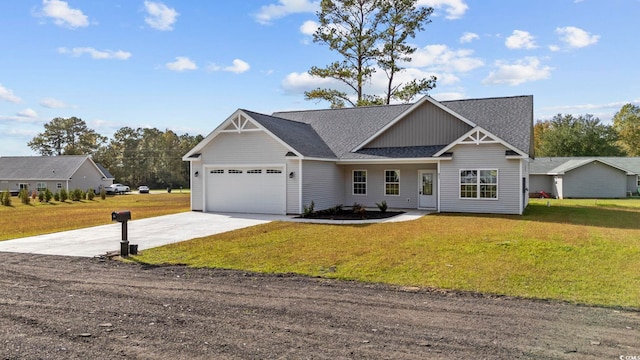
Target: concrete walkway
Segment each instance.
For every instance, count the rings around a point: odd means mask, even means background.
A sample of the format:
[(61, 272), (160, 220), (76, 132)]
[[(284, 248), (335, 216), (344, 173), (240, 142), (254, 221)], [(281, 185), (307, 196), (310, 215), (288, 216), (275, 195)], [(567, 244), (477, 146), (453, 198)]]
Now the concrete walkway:
[[(274, 221), (311, 222), (315, 223), (352, 224), (404, 221), (414, 220), (426, 214), (426, 212), (410, 211), (392, 218), (379, 220), (349, 221), (316, 220), (310, 219), (298, 219), (291, 216), (278, 215), (187, 212), (137, 220), (128, 221), (128, 239), (131, 244), (137, 244), (140, 251), (146, 249), (216, 234)], [(121, 223), (113, 223), (112, 224), (2, 241), (0, 241), (0, 252), (11, 252), (69, 256), (88, 257), (100, 256), (113, 251), (119, 251), (121, 236)]]

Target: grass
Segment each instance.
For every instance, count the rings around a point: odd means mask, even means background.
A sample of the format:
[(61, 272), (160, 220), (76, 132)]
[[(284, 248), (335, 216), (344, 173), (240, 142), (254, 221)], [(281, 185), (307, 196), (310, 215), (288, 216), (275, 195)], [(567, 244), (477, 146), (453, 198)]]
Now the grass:
[(640, 200), (549, 200), (533, 200), (523, 216), (452, 214), (433, 214), (412, 222), (348, 226), (276, 222), (144, 251), (134, 260), (152, 264), (184, 264), (195, 267), (213, 267), (277, 273), (295, 273), (313, 276), (399, 285), (461, 290), (532, 298), (555, 299), (588, 304), (640, 308)]
[(23, 205), (17, 197), (12, 197), (12, 207), (0, 206), (0, 241), (10, 239), (106, 224), (111, 223), (111, 212), (117, 210), (131, 210), (133, 220), (186, 211), (190, 209), (188, 192), (180, 193), (175, 191), (170, 194), (166, 193), (148, 194), (133, 194), (110, 196), (103, 200), (98, 196), (91, 201), (85, 200), (78, 202), (69, 201), (63, 202), (40, 203), (36, 200), (32, 200), (30, 205)]

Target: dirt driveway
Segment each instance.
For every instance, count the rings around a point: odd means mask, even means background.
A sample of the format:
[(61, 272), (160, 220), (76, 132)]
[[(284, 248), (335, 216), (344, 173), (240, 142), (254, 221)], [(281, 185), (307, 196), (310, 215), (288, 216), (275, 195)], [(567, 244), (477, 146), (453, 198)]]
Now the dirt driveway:
[(497, 359), (527, 358), (540, 359), (612, 359), (640, 357), (640, 312), (569, 305), (563, 303), (397, 288), (387, 286), (327, 280), (290, 275), (276, 276), (222, 270), (192, 269), (180, 266), (152, 267), (96, 259), (0, 253), (0, 359), (86, 359), (109, 358), (174, 359), (472, 359), (480, 358)]

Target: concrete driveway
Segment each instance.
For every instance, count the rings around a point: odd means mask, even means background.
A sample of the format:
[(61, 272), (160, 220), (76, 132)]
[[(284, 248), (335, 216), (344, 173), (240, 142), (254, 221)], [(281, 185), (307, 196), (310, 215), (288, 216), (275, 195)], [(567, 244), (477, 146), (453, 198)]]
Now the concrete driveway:
[[(128, 239), (131, 244), (138, 244), (138, 249), (141, 250), (234, 230), (265, 223), (276, 220), (285, 220), (286, 216), (251, 214), (219, 214), (195, 212), (181, 213), (138, 220), (128, 221)], [(119, 251), (121, 236), (121, 223), (113, 223), (112, 224), (10, 240), (0, 241), (0, 252), (12, 252), (85, 257), (92, 257), (102, 255), (112, 251)]]

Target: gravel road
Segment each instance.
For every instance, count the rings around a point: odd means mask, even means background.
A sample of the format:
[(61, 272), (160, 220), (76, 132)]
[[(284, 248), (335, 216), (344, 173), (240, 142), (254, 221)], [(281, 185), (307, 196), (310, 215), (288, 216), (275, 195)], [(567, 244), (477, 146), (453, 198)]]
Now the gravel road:
[(553, 301), (536, 301), (468, 293), (449, 292), (330, 280), (291, 275), (268, 275), (216, 269), (193, 269), (182, 266), (152, 267), (98, 259), (0, 253), (0, 359), (90, 359), (113, 358), (154, 359), (510, 359), (622, 359), (640, 358), (640, 315), (639, 311), (579, 306)]

